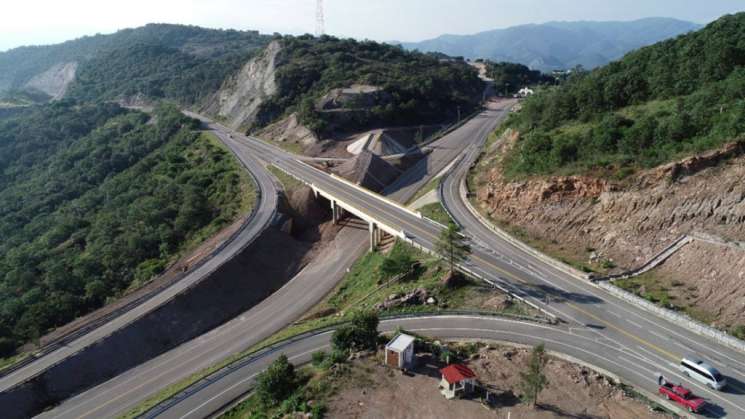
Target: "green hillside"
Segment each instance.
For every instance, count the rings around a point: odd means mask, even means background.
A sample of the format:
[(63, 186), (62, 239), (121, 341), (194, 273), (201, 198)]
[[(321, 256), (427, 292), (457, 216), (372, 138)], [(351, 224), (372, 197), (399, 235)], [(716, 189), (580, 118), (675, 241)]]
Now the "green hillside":
[(204, 239), (235, 219), (238, 214), (247, 211), (252, 187), (243, 170), (227, 151), (195, 130), (196, 122), (184, 117), (173, 107), (160, 107), (153, 116), (124, 110), (115, 105), (90, 105), (61, 102), (28, 109), (0, 119), (0, 237), (0, 351), (0, 356), (8, 355), (19, 345), (98, 307), (130, 287), (147, 281), (190, 244)]
[(361, 42), (350, 39), (339, 39), (326, 36), (319, 39), (309, 36), (283, 38), (281, 55), (276, 75), (279, 92), (262, 106), (258, 124), (264, 125), (290, 112), (299, 110), (304, 123), (313, 129), (321, 131), (329, 127), (331, 117), (315, 111), (315, 102), (332, 89), (347, 87), (353, 84), (364, 84), (382, 87), (389, 100), (357, 115), (345, 128), (357, 128), (374, 124), (402, 125), (455, 118), (459, 107), (463, 115), (476, 108), (484, 86), (474, 69), (462, 61), (443, 61), (431, 55), (405, 51), (400, 47), (368, 41)]
[(607, 66), (586, 74), (576, 74), (565, 84), (525, 100), (522, 111), (510, 120), (509, 125), (521, 131), (521, 140), (505, 161), (506, 174), (513, 176), (540, 174), (597, 173), (603, 175), (625, 175), (639, 168), (653, 167), (683, 155), (714, 148), (745, 134), (745, 13), (725, 16), (701, 30), (636, 51)]
[(141, 93), (154, 99), (165, 98), (188, 104), (194, 103), (205, 94), (215, 91), (227, 75), (237, 70), (255, 51), (268, 43), (271, 38), (251, 31), (215, 30), (190, 26), (159, 24), (152, 24), (140, 28), (123, 30), (110, 35), (99, 35), (86, 37), (56, 45), (17, 48), (0, 54), (0, 97), (23, 89), (25, 84), (35, 76), (60, 63), (79, 62), (78, 79), (73, 86), (73, 96), (82, 99), (116, 99)]

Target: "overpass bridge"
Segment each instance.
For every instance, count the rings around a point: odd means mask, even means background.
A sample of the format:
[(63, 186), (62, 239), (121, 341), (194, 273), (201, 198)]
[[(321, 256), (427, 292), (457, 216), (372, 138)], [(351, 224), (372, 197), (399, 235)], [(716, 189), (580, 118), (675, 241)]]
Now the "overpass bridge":
[[(328, 189), (302, 179), (295, 178), (311, 188), (316, 198), (323, 197), (330, 202), (333, 224), (337, 223), (348, 213), (366, 222), (369, 226), (370, 250), (375, 251), (385, 234), (398, 238), (405, 241), (410, 241), (410, 236), (401, 226), (381, 220), (378, 214), (370, 213), (370, 209), (364, 209), (339, 193), (338, 188)], [(333, 174), (328, 174), (329, 177), (342, 184), (386, 205), (392, 206), (398, 210), (408, 214), (421, 220), (425, 218), (420, 213), (413, 211), (398, 203), (357, 185), (343, 178)], [(289, 172), (285, 172), (289, 175), (295, 177)]]
[[(466, 205), (458, 191), (456, 179), (462, 179), (474, 155), (468, 154), (446, 178), (446, 186), (442, 194), (446, 204), (473, 242), (471, 257), (458, 268), (497, 287), (562, 322), (583, 335), (623, 351), (625, 359), (651, 359), (656, 370), (680, 380), (684, 380), (676, 367), (683, 355), (693, 353), (710, 361), (727, 375), (732, 391), (718, 392), (696, 385), (695, 390), (712, 401), (711, 417), (745, 417), (745, 362), (741, 352), (703, 337), (679, 324), (673, 323), (609, 293), (590, 282), (567, 273), (492, 233), (460, 207)], [(375, 245), (381, 231), (394, 235), (422, 250), (432, 253), (443, 227), (421, 215), (366, 189), (300, 161), (288, 153), (254, 138), (249, 138), (235, 134), (244, 149), (308, 185), (321, 197), (330, 200), (336, 221), (345, 210), (368, 222), (370, 229), (371, 245)], [(648, 369), (630, 369), (628, 378), (636, 385), (643, 385), (652, 375)], [(485, 125), (475, 136), (483, 143), (490, 131)]]

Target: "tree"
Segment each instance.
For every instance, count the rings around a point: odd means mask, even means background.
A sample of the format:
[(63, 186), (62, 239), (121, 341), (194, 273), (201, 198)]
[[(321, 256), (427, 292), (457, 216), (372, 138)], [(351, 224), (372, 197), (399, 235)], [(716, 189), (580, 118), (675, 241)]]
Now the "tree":
[(520, 374), (522, 380), (521, 387), (524, 394), (523, 396), (524, 400), (530, 403), (533, 407), (536, 405), (539, 394), (548, 384), (547, 379), (543, 372), (545, 365), (545, 348), (542, 343), (532, 349), (528, 365), (528, 371)]
[(365, 349), (372, 350), (377, 347), (379, 317), (374, 311), (361, 311), (354, 314), (350, 323), (344, 325), (336, 329), (332, 337), (332, 344), (334, 349), (342, 351), (357, 350)]
[(258, 375), (256, 391), (258, 396), (262, 402), (268, 405), (275, 405), (281, 402), (294, 392), (298, 384), (297, 376), (293, 365), (289, 361), (286, 355), (282, 354), (263, 372)]
[(460, 233), (462, 229), (451, 220), (446, 229), (442, 230), (438, 241), (436, 244), (436, 252), (438, 253), (448, 261), (450, 272), (454, 271), (456, 263), (459, 263), (465, 260), (471, 252), (471, 249), (467, 238)]

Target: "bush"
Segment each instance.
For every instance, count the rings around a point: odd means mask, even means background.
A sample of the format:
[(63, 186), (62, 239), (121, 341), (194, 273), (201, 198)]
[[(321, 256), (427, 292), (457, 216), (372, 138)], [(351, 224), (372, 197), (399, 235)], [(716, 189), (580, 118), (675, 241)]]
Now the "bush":
[(293, 393), (298, 388), (298, 379), (293, 365), (289, 361), (286, 355), (282, 354), (279, 358), (274, 361), (267, 369), (258, 375), (257, 379), (256, 392), (260, 400), (266, 405), (276, 405), (280, 403)]
[[(610, 176), (627, 167), (650, 168), (677, 158), (681, 155), (707, 150), (737, 139), (745, 133), (745, 102), (733, 92), (745, 91), (745, 62), (741, 59), (745, 54), (745, 12), (723, 17), (701, 30), (630, 53), (622, 59), (588, 73), (579, 73), (561, 86), (545, 89), (524, 101), (522, 111), (508, 121), (509, 126), (521, 132), (522, 137), (514, 151), (507, 156), (504, 165), (509, 175), (592, 173), (600, 167)], [(619, 180), (632, 172), (619, 174)]]
[(377, 346), (377, 342), (379, 333), (377, 329), (379, 321), (377, 314), (373, 311), (361, 311), (354, 314), (350, 323), (344, 325), (336, 329), (332, 337), (332, 344), (335, 350), (341, 351), (358, 350), (374, 350)]
[(312, 354), (312, 365), (316, 367), (320, 367), (325, 361), (327, 357), (327, 354), (323, 351), (317, 351)]

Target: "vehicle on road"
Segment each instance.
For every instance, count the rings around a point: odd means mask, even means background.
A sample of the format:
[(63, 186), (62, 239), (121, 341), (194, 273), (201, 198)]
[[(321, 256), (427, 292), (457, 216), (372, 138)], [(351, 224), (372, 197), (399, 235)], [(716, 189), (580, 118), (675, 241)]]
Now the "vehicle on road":
[(672, 401), (683, 407), (693, 413), (698, 413), (703, 409), (706, 404), (705, 400), (696, 396), (688, 389), (680, 385), (676, 385), (667, 381), (662, 375), (658, 374), (657, 377), (659, 388), (658, 392), (663, 397), (670, 401)]
[(720, 390), (726, 386), (726, 380), (722, 374), (715, 368), (699, 359), (693, 358), (682, 358), (680, 365), (680, 371), (687, 376), (715, 390)]

